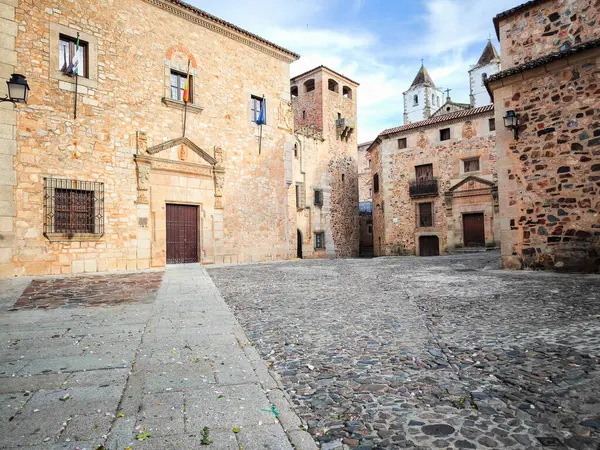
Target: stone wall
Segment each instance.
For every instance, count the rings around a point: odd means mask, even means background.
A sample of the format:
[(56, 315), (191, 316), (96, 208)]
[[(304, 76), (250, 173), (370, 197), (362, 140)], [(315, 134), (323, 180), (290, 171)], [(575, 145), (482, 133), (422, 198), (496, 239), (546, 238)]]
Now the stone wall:
[[(28, 105), (19, 109), (17, 127), (18, 152), (14, 166), (17, 172), (15, 238), (13, 249), (14, 274), (41, 274), (137, 268), (163, 265), (164, 225), (161, 217), (151, 215), (168, 191), (175, 200), (206, 204), (214, 200), (214, 196), (194, 195), (196, 176), (164, 174), (160, 170), (149, 178), (150, 207), (138, 204), (136, 162), (138, 132), (146, 133), (149, 147), (182, 135), (182, 106), (161, 100), (168, 96), (170, 69), (185, 71), (188, 59), (192, 61), (194, 103), (188, 108), (186, 137), (212, 157), (219, 150), (224, 176), (219, 182), (220, 200), (211, 205), (222, 218), (210, 225), (213, 241), (205, 244), (206, 262), (239, 262), (286, 258), (295, 252), (289, 246), (296, 225), (288, 223), (288, 186), (285, 181), (284, 150), (293, 142), (289, 97), (289, 62), (294, 58), (247, 38), (233, 31), (218, 32), (219, 26), (202, 26), (189, 11), (178, 15), (142, 0), (112, 2), (53, 0), (20, 0), (16, 10), (16, 20), (20, 25), (16, 43), (17, 69), (28, 77), (31, 93)], [(104, 182), (105, 198), (104, 236), (96, 240), (51, 242), (43, 235), (43, 194), (44, 176)], [(89, 77), (79, 77), (77, 119), (73, 118), (74, 80), (58, 71), (58, 35), (79, 33), (90, 46)], [(262, 150), (259, 155), (258, 128), (250, 119), (250, 95), (267, 98), (267, 123), (263, 128)], [(11, 226), (0, 217), (2, 229)], [(9, 72), (3, 63), (2, 78)], [(166, 153), (156, 156), (179, 159)], [(2, 208), (10, 217), (11, 207)], [(1, 153), (12, 147), (1, 145)], [(1, 6), (15, 2), (3, 0)]]
[[(14, 219), (16, 211), (14, 188), (16, 181), (16, 174), (14, 168), (14, 156), (16, 152), (16, 137), (17, 107), (8, 102), (2, 102), (0, 106), (0, 278), (12, 275), (14, 270), (13, 258), (15, 242), (15, 226)], [(18, 27), (15, 17), (15, 11), (18, 0), (0, 0), (0, 97), (4, 98), (7, 94), (7, 87), (6, 82), (16, 70), (17, 64), (17, 54), (15, 50), (15, 43)]]
[(519, 115), (519, 140), (514, 141), (512, 132), (506, 129), (499, 133), (498, 150), (501, 157), (499, 173), (501, 209), (503, 213), (502, 232), (502, 252), (505, 268), (546, 268), (551, 269), (597, 271), (600, 266), (600, 204), (599, 197), (600, 175), (600, 110), (598, 100), (600, 96), (600, 50), (595, 49), (528, 71), (521, 75), (504, 78), (491, 84), (497, 108), (497, 117), (501, 118), (507, 110), (513, 110)]
[(589, 41), (600, 37), (600, 24), (599, 20), (600, 0), (554, 0), (547, 1), (500, 19), (498, 25), (501, 48), (501, 68), (505, 70), (536, 59), (551, 53), (566, 49), (583, 42)]
[[(489, 120), (493, 118), (492, 110), (462, 119), (444, 121), (431, 125), (426, 125), (379, 138), (381, 142), (371, 150), (372, 173), (379, 173), (380, 193), (374, 193), (373, 204), (375, 252), (377, 256), (413, 254), (419, 254), (418, 242), (420, 236), (438, 236), (441, 252), (463, 247), (462, 215), (466, 213), (485, 213), (485, 245), (492, 247), (499, 243), (499, 218), (495, 200), (496, 169), (495, 132), (489, 129)], [(433, 175), (438, 181), (439, 190), (437, 195), (410, 198), (409, 183), (416, 180), (415, 165), (433, 164)], [(425, 202), (432, 202), (434, 219), (432, 227), (420, 227), (418, 221), (418, 204)], [(466, 173), (464, 169), (464, 160), (479, 158), (480, 170)], [(450, 128), (451, 140), (440, 141), (441, 128)], [(398, 149), (398, 139), (407, 139), (407, 149)]]
[(368, 201), (372, 199), (372, 180), (370, 164), (371, 154), (366, 151), (370, 144), (369, 142), (358, 146), (358, 171), (359, 193), (359, 202)]

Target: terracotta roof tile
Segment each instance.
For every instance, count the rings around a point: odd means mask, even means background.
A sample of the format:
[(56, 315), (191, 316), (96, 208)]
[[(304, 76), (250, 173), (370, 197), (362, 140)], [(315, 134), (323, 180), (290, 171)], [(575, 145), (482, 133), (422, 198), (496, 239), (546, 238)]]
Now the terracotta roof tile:
[(476, 115), (492, 111), (494, 110), (494, 105), (490, 104), (481, 107), (463, 110), (437, 116), (421, 121), (407, 124), (402, 126), (392, 128), (385, 130), (379, 134), (379, 137), (383, 137), (405, 131), (416, 129), (421, 127), (445, 122), (461, 118), (465, 118)]

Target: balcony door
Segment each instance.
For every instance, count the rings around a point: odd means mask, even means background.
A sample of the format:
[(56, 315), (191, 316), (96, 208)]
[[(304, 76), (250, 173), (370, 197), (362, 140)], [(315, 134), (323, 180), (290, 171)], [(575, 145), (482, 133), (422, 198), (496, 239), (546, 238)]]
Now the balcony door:
[(416, 175), (416, 179), (417, 183), (425, 183), (433, 181), (433, 164), (427, 164), (425, 165), (415, 166)]

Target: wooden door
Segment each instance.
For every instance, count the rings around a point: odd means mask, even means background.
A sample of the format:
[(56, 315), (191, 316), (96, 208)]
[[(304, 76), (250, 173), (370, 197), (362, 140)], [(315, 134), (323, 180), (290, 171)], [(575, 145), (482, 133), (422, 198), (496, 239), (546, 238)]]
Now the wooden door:
[(463, 214), (463, 222), (464, 244), (465, 247), (485, 247), (485, 238), (484, 215), (483, 213), (475, 213), (473, 214)]
[(439, 240), (437, 236), (419, 236), (419, 256), (439, 256)]
[(198, 210), (197, 206), (171, 204), (167, 204), (166, 217), (167, 263), (172, 264), (198, 262)]

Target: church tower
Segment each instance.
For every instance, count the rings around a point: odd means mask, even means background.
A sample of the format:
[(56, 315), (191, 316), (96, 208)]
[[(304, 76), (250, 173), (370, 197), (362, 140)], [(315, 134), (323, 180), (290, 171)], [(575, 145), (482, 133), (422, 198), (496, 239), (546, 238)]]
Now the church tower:
[(492, 101), (483, 81), (485, 77), (488, 77), (496, 73), (500, 72), (501, 68), (500, 57), (490, 39), (488, 42), (479, 60), (475, 66), (469, 70), (470, 84), (470, 103), (472, 108), (491, 104)]
[(426, 68), (422, 65), (409, 89), (403, 93), (404, 99), (404, 123), (406, 124), (427, 119), (444, 103), (442, 91), (438, 89), (428, 73)]

